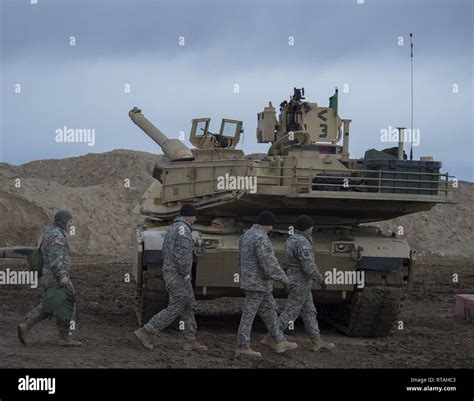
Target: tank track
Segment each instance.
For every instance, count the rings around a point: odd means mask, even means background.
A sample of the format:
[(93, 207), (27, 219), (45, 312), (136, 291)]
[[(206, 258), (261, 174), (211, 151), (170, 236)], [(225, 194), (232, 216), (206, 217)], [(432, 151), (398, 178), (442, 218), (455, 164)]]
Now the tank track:
[[(365, 270), (365, 285), (362, 291), (352, 292), (350, 297), (343, 305), (320, 305), (323, 319), (348, 336), (359, 337), (381, 337), (388, 336), (392, 330), (401, 310), (407, 291), (407, 284), (403, 275), (403, 271), (395, 272)], [(168, 302), (168, 296), (160, 269), (155, 267), (150, 267), (143, 272), (143, 286), (137, 286), (136, 297), (136, 307), (137, 317), (140, 325), (144, 324), (155, 314), (166, 307)]]
[(163, 277), (159, 268), (149, 268), (142, 273), (143, 281), (142, 286), (137, 285), (136, 296), (136, 311), (139, 324), (142, 325), (158, 312), (167, 307), (168, 301), (168, 294), (167, 294)]
[(406, 293), (407, 284), (403, 276), (403, 271), (394, 272), (367, 270), (365, 272), (365, 287), (360, 291), (353, 292), (349, 300), (342, 305), (333, 305), (328, 307), (322, 306), (322, 313), (323, 319), (347, 335), (355, 337), (381, 337), (388, 336), (391, 332), (402, 308)]

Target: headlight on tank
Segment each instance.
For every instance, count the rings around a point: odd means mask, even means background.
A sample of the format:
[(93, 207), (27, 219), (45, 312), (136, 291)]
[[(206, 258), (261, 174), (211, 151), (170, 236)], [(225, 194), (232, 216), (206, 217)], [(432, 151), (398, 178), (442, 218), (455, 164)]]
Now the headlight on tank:
[(350, 253), (352, 250), (354, 246), (354, 243), (352, 242), (344, 242), (338, 241), (340, 242), (333, 242), (332, 245), (332, 251), (338, 253)]
[(209, 249), (214, 249), (220, 246), (220, 240), (218, 239), (203, 238), (199, 240), (198, 241), (198, 246), (199, 244), (202, 248)]

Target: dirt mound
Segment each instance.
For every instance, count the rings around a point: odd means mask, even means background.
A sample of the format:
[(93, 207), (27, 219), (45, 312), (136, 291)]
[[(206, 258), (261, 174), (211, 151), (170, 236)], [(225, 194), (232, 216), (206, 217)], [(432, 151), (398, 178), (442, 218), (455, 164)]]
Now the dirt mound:
[[(59, 208), (71, 209), (75, 217), (76, 234), (70, 241), (73, 254), (94, 255), (129, 255), (131, 229), (141, 219), (132, 213), (132, 209), (150, 183), (153, 168), (160, 156), (144, 152), (125, 150), (115, 150), (110, 152), (56, 160), (40, 160), (17, 166), (0, 163), (0, 246), (26, 245), (31, 247), (36, 244), (45, 228), (51, 224), (52, 217)], [(438, 205), (431, 211), (402, 217), (391, 221), (378, 223), (385, 232), (403, 227), (405, 239), (422, 253), (429, 254), (474, 256), (474, 249), (472, 245), (474, 206), (471, 200), (474, 193), (474, 184), (461, 183), (454, 195), (458, 205)]]
[(140, 219), (131, 212), (133, 207), (150, 183), (150, 177), (158, 156), (143, 152), (117, 150), (111, 152), (88, 155), (60, 160), (41, 160), (18, 166), (0, 164), (0, 213), (3, 217), (0, 221), (0, 246), (24, 245), (35, 246), (44, 229), (50, 225), (54, 214), (60, 207), (70, 210), (75, 217), (76, 235), (70, 239), (71, 249), (74, 254), (129, 254), (130, 235), (131, 229)]
[(410, 245), (423, 255), (457, 256), (474, 257), (474, 234), (473, 230), (474, 206), (472, 200), (474, 196), (474, 183), (461, 182), (458, 188), (453, 189), (453, 200), (458, 204), (439, 204), (429, 211), (405, 216), (384, 222), (377, 223), (384, 232), (397, 232), (399, 227), (403, 227), (403, 233), (400, 237), (406, 239)]

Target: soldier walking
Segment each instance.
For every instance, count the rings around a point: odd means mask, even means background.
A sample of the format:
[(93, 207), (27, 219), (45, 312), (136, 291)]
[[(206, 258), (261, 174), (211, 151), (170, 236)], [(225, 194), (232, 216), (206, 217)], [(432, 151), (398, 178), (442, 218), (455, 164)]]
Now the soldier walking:
[[(295, 234), (289, 237), (285, 244), (285, 260), (284, 265), (287, 269), (288, 276), (290, 281), (290, 289), (287, 304), (279, 317), (280, 327), (283, 331), (301, 315), (305, 329), (312, 343), (312, 350), (316, 352), (320, 350), (331, 350), (336, 346), (332, 343), (326, 342), (321, 338), (317, 318), (317, 312), (314, 303), (311, 290), (313, 280), (317, 281), (323, 290), (327, 287), (314, 261), (314, 253), (312, 232), (314, 224), (312, 218), (306, 215), (302, 215), (297, 218)], [(260, 341), (264, 344), (273, 347), (272, 335), (268, 334)]]
[(285, 338), (279, 324), (276, 304), (272, 294), (274, 280), (281, 281), (287, 290), (290, 287), (288, 278), (281, 268), (275, 255), (272, 244), (267, 234), (272, 230), (276, 220), (274, 215), (268, 211), (264, 211), (258, 217), (257, 224), (255, 224), (241, 236), (239, 244), (240, 260), (240, 287), (245, 291), (245, 300), (238, 332), (237, 347), (234, 355), (241, 356), (261, 357), (261, 353), (251, 350), (250, 345), (250, 338), (253, 322), (257, 313), (262, 318), (273, 339), (271, 347), (274, 351), (280, 353), (296, 348), (298, 344), (289, 342)]
[(42, 302), (28, 314), (25, 321), (18, 326), (18, 338), (22, 344), (26, 344), (26, 337), (33, 326), (37, 323), (47, 318), (55, 316), (59, 332), (60, 344), (64, 346), (81, 346), (80, 342), (72, 340), (70, 336), (70, 326), (74, 308), (75, 296), (75, 292), (74, 287), (70, 279), (70, 250), (66, 235), (72, 223), (73, 216), (68, 210), (60, 210), (54, 217), (54, 225), (46, 231), (42, 239), (40, 247), (44, 262), (41, 281), (41, 284), (44, 289), (44, 294)]
[(187, 350), (207, 350), (207, 347), (197, 342), (196, 337), (196, 331), (197, 325), (194, 317), (197, 307), (191, 280), (194, 242), (192, 236), (192, 225), (196, 220), (197, 211), (193, 204), (184, 204), (180, 210), (180, 216), (175, 219), (172, 226), (166, 233), (163, 244), (163, 263), (162, 272), (169, 298), (169, 303), (167, 307), (155, 315), (142, 327), (134, 332), (144, 347), (152, 349), (156, 333), (163, 330), (179, 317), (184, 324), (183, 332), (185, 340), (183, 348)]

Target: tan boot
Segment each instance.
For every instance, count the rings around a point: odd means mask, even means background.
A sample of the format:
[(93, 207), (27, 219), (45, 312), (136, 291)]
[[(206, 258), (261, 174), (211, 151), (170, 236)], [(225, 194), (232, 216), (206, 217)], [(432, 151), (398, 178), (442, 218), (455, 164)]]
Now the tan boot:
[(144, 347), (148, 349), (153, 349), (154, 336), (148, 333), (144, 328), (145, 327), (142, 327), (137, 330), (134, 333)]
[(81, 342), (73, 340), (71, 337), (72, 336), (68, 333), (66, 334), (60, 334), (60, 338), (59, 342), (61, 346), (70, 347), (79, 347), (83, 344)]
[(313, 350), (314, 352), (323, 351), (321, 350), (329, 351), (336, 347), (334, 343), (324, 341), (320, 336), (311, 336), (310, 339), (313, 345), (312, 351)]
[(242, 356), (247, 357), (258, 358), (262, 357), (261, 353), (259, 352), (254, 351), (249, 347), (243, 347), (241, 348), (237, 348), (235, 351), (235, 357), (239, 357)]
[(295, 349), (298, 347), (297, 343), (290, 342), (286, 340), (284, 340), (278, 343), (275, 342), (274, 346), (271, 348), (277, 353), (281, 353), (286, 352), (286, 351)]
[(208, 347), (199, 343), (197, 340), (191, 340), (189, 341), (185, 341), (185, 343), (183, 345), (183, 349), (191, 351), (204, 351), (208, 350)]
[(270, 333), (267, 333), (260, 341), (260, 343), (265, 345), (273, 349), (276, 344), (273, 338)]
[(31, 328), (37, 323), (32, 320), (28, 319), (26, 321), (18, 325), (17, 331), (19, 340), (22, 344), (26, 345), (26, 337), (31, 329)]

